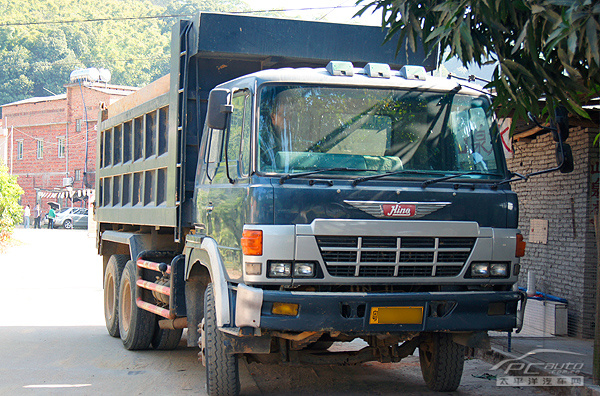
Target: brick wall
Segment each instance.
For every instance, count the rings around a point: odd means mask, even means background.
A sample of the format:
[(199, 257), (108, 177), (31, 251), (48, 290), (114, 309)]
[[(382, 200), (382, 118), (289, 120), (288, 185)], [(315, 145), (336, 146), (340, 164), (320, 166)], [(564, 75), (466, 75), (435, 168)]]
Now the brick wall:
[[(528, 242), (525, 256), (521, 261), (522, 267), (519, 284), (525, 288), (529, 271), (536, 272), (536, 290), (568, 299), (568, 325), (569, 335), (581, 337), (593, 337), (594, 327), (597, 253), (593, 223), (593, 214), (597, 209), (598, 187), (593, 175), (598, 173), (598, 146), (592, 143), (598, 129), (587, 129), (580, 127), (572, 127), (568, 142), (572, 147), (575, 165), (573, 173), (565, 174), (558, 172), (535, 176), (524, 182), (513, 182), (512, 187), (519, 197), (520, 213), (519, 226), (526, 240), (529, 241), (530, 223), (532, 219), (548, 220), (548, 244)], [(532, 139), (525, 139), (513, 143), (514, 155), (508, 162), (510, 170), (523, 174), (556, 166), (555, 153), (555, 144), (550, 135), (546, 134)]]
[[(32, 207), (38, 199), (44, 211), (48, 210), (47, 201), (55, 201), (63, 205), (71, 204), (66, 199), (68, 191), (63, 188), (63, 178), (69, 177), (73, 179), (73, 190), (93, 189), (96, 163), (96, 128), (98, 115), (101, 103), (111, 103), (134, 91), (130, 87), (108, 86), (101, 84), (82, 85), (69, 83), (66, 87), (66, 94), (45, 98), (34, 98), (3, 106), (3, 114), (8, 128), (13, 130), (13, 136), (8, 138), (13, 142), (12, 160), (13, 172), (18, 178), (18, 183), (25, 190), (20, 202), (24, 205), (28, 204)], [(59, 156), (59, 138), (64, 139), (65, 148), (64, 156)], [(43, 155), (38, 159), (37, 140), (43, 141)], [(19, 140), (23, 142), (23, 156), (19, 160), (17, 153)], [(87, 186), (85, 174), (87, 162)]]

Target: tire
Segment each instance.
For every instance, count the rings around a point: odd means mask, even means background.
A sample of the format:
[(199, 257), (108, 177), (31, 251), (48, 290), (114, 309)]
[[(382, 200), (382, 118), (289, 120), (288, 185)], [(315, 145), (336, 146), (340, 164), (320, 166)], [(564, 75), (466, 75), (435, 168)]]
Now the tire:
[(113, 337), (119, 337), (119, 322), (118, 318), (119, 296), (120, 281), (123, 270), (130, 256), (125, 255), (112, 255), (109, 259), (105, 272), (104, 279), (104, 313), (106, 326), (109, 334)]
[(155, 318), (154, 314), (137, 307), (136, 302), (136, 288), (137, 272), (136, 263), (132, 260), (128, 261), (122, 274), (119, 291), (119, 330), (121, 339), (125, 348), (129, 350), (133, 350), (148, 349), (152, 340), (155, 326)]
[(204, 359), (206, 363), (206, 389), (209, 396), (238, 396), (240, 391), (240, 386), (238, 364), (238, 356), (225, 353), (224, 343), (225, 339), (222, 332), (218, 330), (217, 326), (215, 300), (213, 286), (212, 282), (206, 289), (204, 301), (204, 310), (205, 314), (203, 336), (203, 350), (205, 354)]
[(163, 318), (156, 316), (156, 322), (155, 326), (154, 333), (151, 343), (152, 348), (158, 350), (172, 350), (177, 348), (182, 337), (183, 329), (161, 329), (159, 326), (158, 321)]
[(432, 333), (430, 338), (419, 346), (420, 365), (423, 378), (428, 388), (434, 391), (445, 392), (455, 391), (460, 384), (463, 371), (465, 350), (463, 346), (452, 341), (452, 335), (447, 333)]
[(71, 229), (73, 228), (73, 224), (71, 220), (69, 219), (68, 219), (64, 221), (63, 225), (65, 229)]

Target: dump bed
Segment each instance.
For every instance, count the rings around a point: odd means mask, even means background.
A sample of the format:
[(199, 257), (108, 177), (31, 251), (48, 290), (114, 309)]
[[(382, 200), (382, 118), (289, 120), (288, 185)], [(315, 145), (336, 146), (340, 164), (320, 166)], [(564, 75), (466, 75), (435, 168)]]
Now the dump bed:
[(96, 201), (96, 216), (100, 232), (117, 224), (174, 228), (175, 240), (180, 238), (183, 229), (191, 227), (194, 180), (208, 94), (216, 85), (240, 76), (268, 68), (297, 67), (323, 67), (331, 60), (345, 60), (361, 66), (369, 62), (387, 63), (394, 68), (399, 68), (405, 64), (420, 64), (431, 70), (436, 59), (425, 59), (423, 52), (414, 53), (402, 50), (396, 55), (396, 43), (381, 44), (386, 33), (378, 27), (208, 13), (202, 13), (192, 19), (179, 21), (172, 30), (170, 78), (166, 76), (132, 95), (116, 103), (103, 113), (97, 142)]

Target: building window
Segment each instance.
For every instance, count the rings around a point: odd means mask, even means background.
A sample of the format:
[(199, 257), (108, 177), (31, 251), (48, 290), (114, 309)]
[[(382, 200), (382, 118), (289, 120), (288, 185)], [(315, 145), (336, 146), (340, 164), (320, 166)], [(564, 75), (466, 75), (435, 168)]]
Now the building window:
[(81, 170), (75, 170), (75, 181), (80, 181), (81, 179)]
[(37, 157), (38, 159), (42, 159), (43, 157), (43, 140), (41, 139), (37, 139)]
[(23, 159), (23, 155), (24, 141), (22, 140), (17, 140), (17, 159), (19, 160)]
[(76, 119), (76, 132), (80, 132), (81, 131), (81, 127), (82, 121), (81, 119)]
[(58, 157), (61, 158), (65, 158), (65, 138), (63, 137), (58, 137)]

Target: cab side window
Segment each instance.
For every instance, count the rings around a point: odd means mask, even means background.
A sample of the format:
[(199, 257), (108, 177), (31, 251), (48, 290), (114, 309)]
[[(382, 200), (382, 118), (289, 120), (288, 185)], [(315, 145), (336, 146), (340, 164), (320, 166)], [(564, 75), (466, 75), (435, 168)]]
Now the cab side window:
[(242, 131), (241, 148), (240, 159), (242, 176), (247, 176), (250, 171), (250, 150), (251, 120), (251, 112), (252, 108), (251, 97), (248, 93), (244, 99), (244, 113)]
[(208, 129), (209, 134), (207, 138), (207, 153), (205, 156), (205, 165), (206, 175), (211, 182), (215, 176), (219, 164), (221, 160), (223, 131), (215, 129)]
[[(247, 90), (235, 92), (232, 100), (233, 108), (227, 145), (223, 145), (223, 155), (226, 148), (230, 171), (230, 176), (234, 178), (240, 177), (248, 175), (249, 167), (249, 144), (250, 132), (251, 96)], [(225, 156), (221, 156), (221, 164), (225, 170)]]

